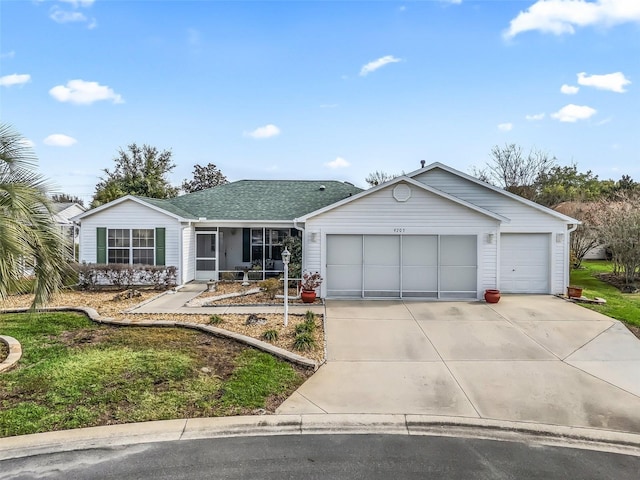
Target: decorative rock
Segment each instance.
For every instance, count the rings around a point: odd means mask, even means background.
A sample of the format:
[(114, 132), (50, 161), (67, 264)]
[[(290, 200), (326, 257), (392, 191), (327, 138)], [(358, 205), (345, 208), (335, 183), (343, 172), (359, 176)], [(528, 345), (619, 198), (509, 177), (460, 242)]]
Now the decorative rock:
[(199, 370), (203, 373), (211, 373), (211, 369), (207, 367), (203, 367)]
[(265, 325), (267, 322), (266, 318), (258, 317), (258, 316), (254, 314), (250, 314), (247, 318), (247, 319), (245, 323), (247, 325)]
[(112, 300), (115, 301), (119, 301), (133, 298), (142, 296), (142, 293), (140, 291), (133, 289), (129, 289), (115, 295)]

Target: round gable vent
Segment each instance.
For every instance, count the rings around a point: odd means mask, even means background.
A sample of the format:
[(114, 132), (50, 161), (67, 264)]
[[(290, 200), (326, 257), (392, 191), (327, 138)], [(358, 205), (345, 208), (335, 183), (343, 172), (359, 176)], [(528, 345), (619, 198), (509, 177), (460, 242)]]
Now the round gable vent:
[(404, 202), (408, 200), (411, 196), (411, 189), (408, 185), (404, 184), (398, 184), (393, 190), (393, 196), (396, 200), (400, 202)]

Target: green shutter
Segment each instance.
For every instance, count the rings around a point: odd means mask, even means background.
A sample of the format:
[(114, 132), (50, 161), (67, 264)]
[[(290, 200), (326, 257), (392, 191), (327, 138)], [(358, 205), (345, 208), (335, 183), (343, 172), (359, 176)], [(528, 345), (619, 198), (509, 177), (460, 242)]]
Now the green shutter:
[(250, 262), (251, 258), (251, 236), (250, 238), (251, 233), (249, 228), (243, 228), (243, 243), (242, 262)]
[(96, 262), (99, 264), (107, 264), (107, 232), (105, 227), (97, 227), (97, 237), (96, 246), (97, 244)]
[(159, 266), (165, 266), (165, 228), (156, 228), (155, 231), (156, 238), (155, 239), (155, 264)]

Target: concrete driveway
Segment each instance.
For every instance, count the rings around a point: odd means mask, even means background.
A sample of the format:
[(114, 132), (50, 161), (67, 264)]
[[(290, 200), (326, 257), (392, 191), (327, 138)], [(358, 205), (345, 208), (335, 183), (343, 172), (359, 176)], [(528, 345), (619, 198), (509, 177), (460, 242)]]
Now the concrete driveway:
[(598, 428), (640, 433), (640, 341), (617, 321), (560, 299), (549, 296), (503, 296), (499, 304), (491, 305), (479, 302), (328, 301), (326, 311), (327, 362), (278, 409), (280, 414), (323, 413), (397, 413), (470, 417)]

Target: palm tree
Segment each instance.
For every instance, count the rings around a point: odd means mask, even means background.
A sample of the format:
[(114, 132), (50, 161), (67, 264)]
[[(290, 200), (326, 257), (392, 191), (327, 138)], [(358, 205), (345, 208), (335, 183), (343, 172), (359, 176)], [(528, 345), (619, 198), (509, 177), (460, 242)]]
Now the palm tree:
[(27, 271), (32, 270), (35, 276), (33, 308), (43, 307), (61, 284), (64, 271), (69, 268), (64, 253), (64, 239), (53, 219), (50, 201), (47, 195), (49, 184), (41, 175), (34, 171), (37, 160), (27, 141), (7, 124), (0, 124), (0, 300), (6, 299), (7, 295), (19, 288)]

